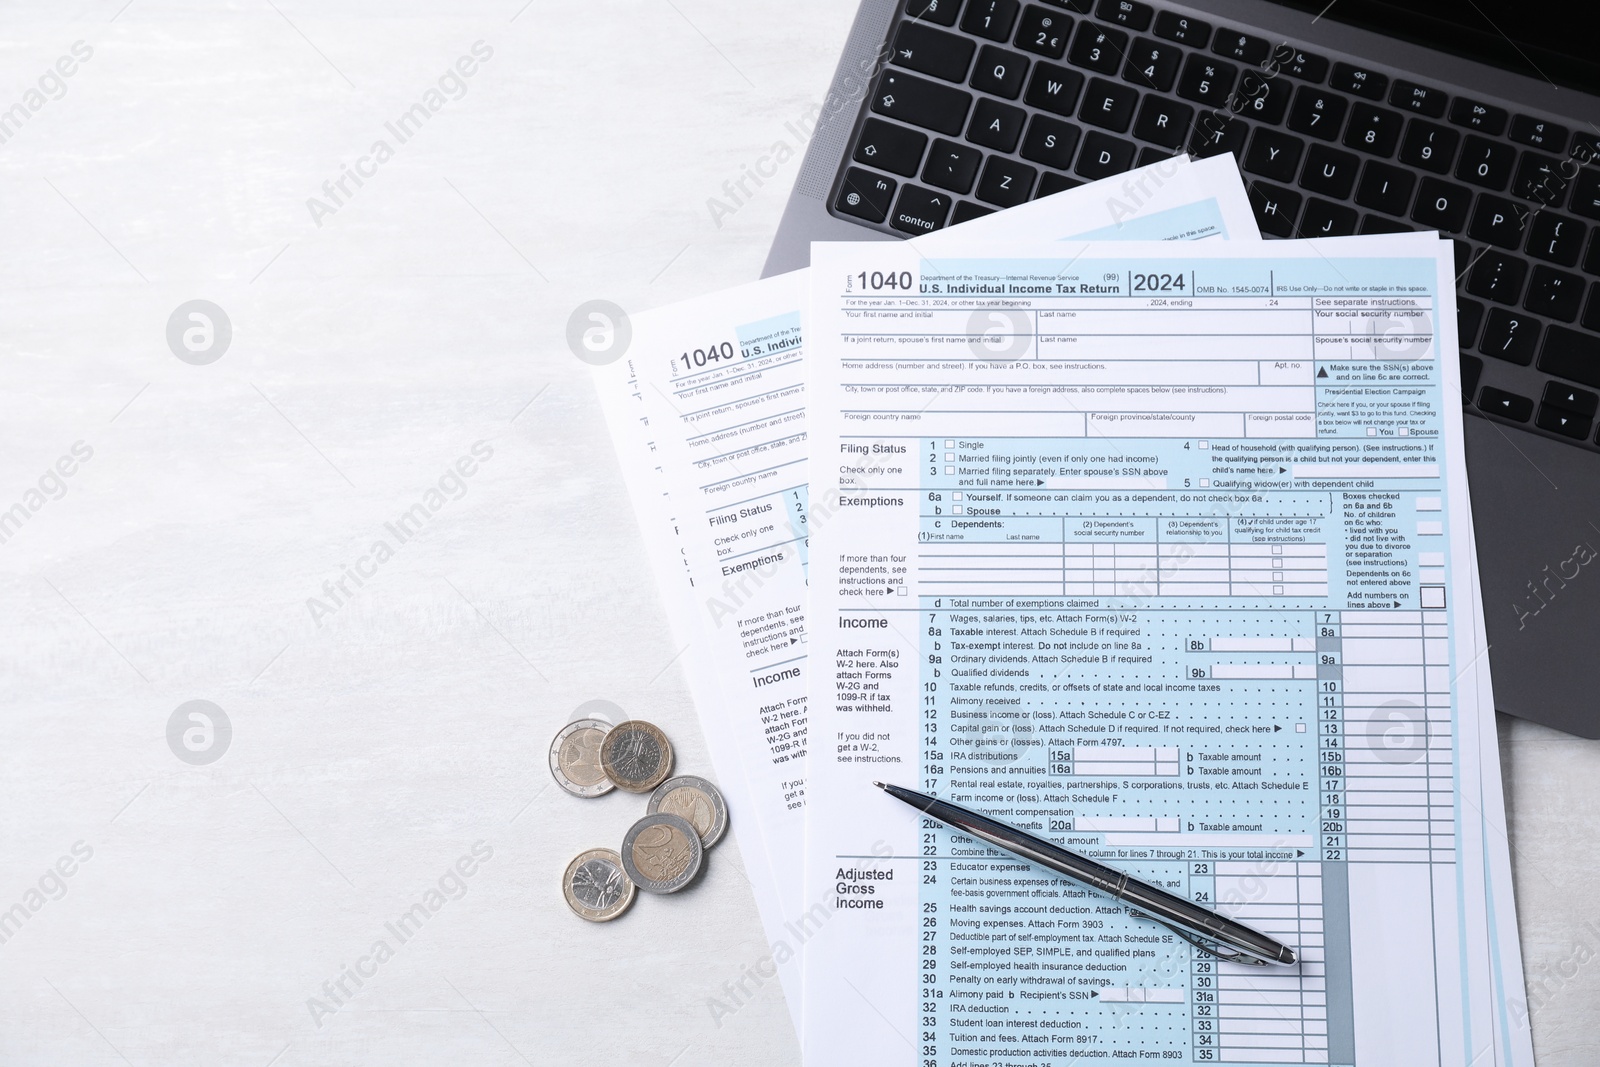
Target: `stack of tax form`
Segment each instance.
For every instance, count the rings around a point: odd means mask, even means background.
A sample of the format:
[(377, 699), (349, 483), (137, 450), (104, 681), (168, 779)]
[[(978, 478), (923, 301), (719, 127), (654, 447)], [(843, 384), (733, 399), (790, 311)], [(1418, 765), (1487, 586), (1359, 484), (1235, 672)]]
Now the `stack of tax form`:
[[(630, 348), (595, 376), (765, 927), (808, 1067), (1153, 1061), (1166, 1063), (1531, 1064), (1493, 712), (1463, 459), (1451, 245), (1433, 233), (1262, 243), (1232, 157), (1167, 161), (909, 241), (814, 245), (811, 268), (634, 317)], [(961, 803), (1229, 915), (1297, 949), (1297, 966), (1258, 968), (1218, 962), (1123, 905), (935, 823), (872, 787), (880, 779)]]

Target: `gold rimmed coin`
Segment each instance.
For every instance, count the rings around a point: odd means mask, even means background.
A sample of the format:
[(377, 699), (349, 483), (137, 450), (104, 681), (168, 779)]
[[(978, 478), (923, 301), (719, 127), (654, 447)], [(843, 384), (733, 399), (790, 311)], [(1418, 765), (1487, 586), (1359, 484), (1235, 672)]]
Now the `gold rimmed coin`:
[(658, 727), (641, 720), (627, 720), (613, 727), (605, 737), (600, 750), (600, 763), (605, 773), (616, 786), (626, 791), (637, 793), (650, 792), (671, 774), (673, 758), (672, 748), (665, 735)]
[(565, 898), (570, 908), (583, 919), (594, 922), (608, 922), (627, 910), (636, 897), (636, 887), (625, 872), (619, 854), (611, 849), (599, 848), (583, 851), (571, 861), (564, 872), (562, 885)]
[(728, 814), (725, 800), (716, 786), (702, 777), (685, 775), (671, 778), (654, 789), (647, 806), (647, 814), (662, 812), (679, 815), (695, 827), (703, 848), (709, 849), (721, 839), (728, 825)]
[(602, 766), (600, 756), (602, 744), (612, 727), (610, 723), (596, 718), (582, 718), (568, 724), (554, 737), (549, 752), (550, 771), (562, 789), (576, 796), (590, 798), (610, 792), (615, 786)]
[(654, 893), (669, 894), (683, 888), (699, 873), (704, 855), (699, 836), (692, 824), (678, 815), (658, 813), (642, 817), (627, 831), (621, 851), (623, 869), (638, 888)]

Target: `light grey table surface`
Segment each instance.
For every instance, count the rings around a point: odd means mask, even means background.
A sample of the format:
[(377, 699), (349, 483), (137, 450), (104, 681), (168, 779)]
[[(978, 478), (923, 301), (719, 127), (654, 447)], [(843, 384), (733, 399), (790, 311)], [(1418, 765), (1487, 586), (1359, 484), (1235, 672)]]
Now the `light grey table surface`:
[[(575, 920), (558, 895), (559, 872), (580, 848), (616, 844), (644, 803), (628, 794), (581, 802), (554, 788), (544, 762), (550, 736), (585, 700), (605, 699), (668, 730), (684, 772), (712, 772), (588, 374), (563, 341), (568, 315), (589, 298), (641, 309), (756, 277), (798, 160), (734, 205), (724, 187), (764, 154), (801, 148), (791, 127), (823, 93), (854, 9), (852, 0), (786, 4), (728, 0), (374, 2), (100, 0), (6, 4), (0, 22), (0, 511), (25, 511), (0, 531), (0, 1065), (795, 1064), (798, 1046), (775, 981), (727, 1016), (710, 1008), (765, 950), (736, 842), (721, 843), (701, 884), (678, 897), (641, 899), (623, 921), (600, 927)], [(1600, 1063), (1600, 745), (1516, 723), (1502, 725), (1518, 905), (1541, 1064)], [(198, 298), (220, 306), (233, 331), (222, 357), (202, 366), (176, 359), (166, 336), (173, 311)], [(168, 745), (168, 718), (189, 700), (214, 701), (233, 731), (221, 759), (190, 765)], [(421, 502), (429, 519), (403, 541), (386, 527)], [(429, 917), (402, 941), (389, 927), (420, 902)], [(335, 999), (324, 987), (359, 964), (370, 974)], [(403, 141), (385, 124), (433, 102)], [(449, 475), (477, 447), (470, 478)]]

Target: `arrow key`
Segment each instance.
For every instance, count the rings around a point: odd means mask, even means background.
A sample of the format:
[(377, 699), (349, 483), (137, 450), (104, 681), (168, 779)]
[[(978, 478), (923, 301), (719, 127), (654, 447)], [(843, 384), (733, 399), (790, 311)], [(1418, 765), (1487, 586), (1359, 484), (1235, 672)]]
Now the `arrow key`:
[(964, 81), (976, 46), (973, 40), (938, 30), (917, 22), (902, 22), (895, 38), (893, 53), (890, 60), (894, 64), (954, 82)]
[(1546, 383), (1543, 400), (1546, 405), (1561, 408), (1584, 417), (1592, 417), (1600, 406), (1600, 398), (1593, 393), (1572, 387), (1560, 382), (1551, 381)]
[(1478, 406), (1480, 410), (1517, 422), (1527, 422), (1533, 412), (1533, 401), (1529, 398), (1503, 391), (1490, 386), (1484, 386), (1480, 392)]
[(1541, 404), (1535, 423), (1541, 428), (1577, 440), (1586, 440), (1592, 423), (1590, 417), (1548, 404)]

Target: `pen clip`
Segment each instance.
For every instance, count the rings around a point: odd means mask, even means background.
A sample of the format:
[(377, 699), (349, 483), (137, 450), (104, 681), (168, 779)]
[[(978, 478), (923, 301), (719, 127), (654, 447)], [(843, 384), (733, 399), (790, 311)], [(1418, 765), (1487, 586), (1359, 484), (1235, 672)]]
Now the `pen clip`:
[(1199, 950), (1223, 962), (1234, 964), (1262, 967), (1270, 966), (1268, 962), (1239, 951), (1224, 947), (1221, 943), (1192, 934), (1147, 913), (1131, 909), (1129, 913), (1135, 917), (1148, 919), (1161, 925)]

